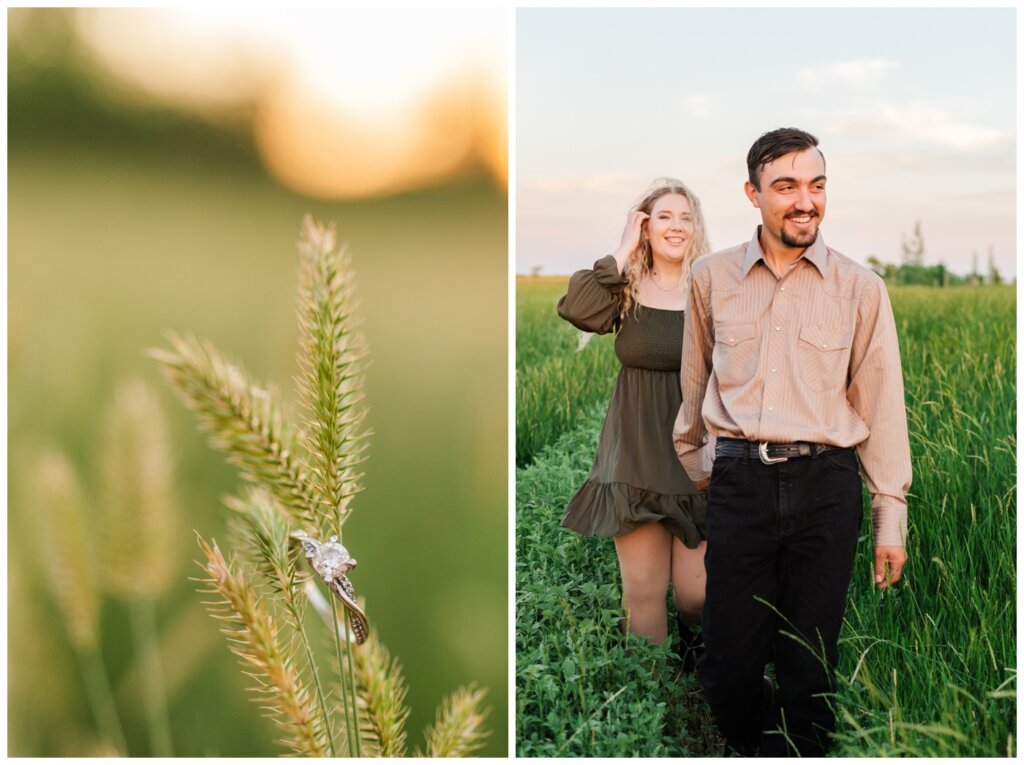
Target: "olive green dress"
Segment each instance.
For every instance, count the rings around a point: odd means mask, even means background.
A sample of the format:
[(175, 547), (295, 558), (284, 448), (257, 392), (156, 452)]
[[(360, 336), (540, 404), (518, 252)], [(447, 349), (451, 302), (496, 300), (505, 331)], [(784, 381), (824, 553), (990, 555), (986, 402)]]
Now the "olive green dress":
[(613, 256), (596, 261), (593, 269), (579, 271), (571, 277), (567, 293), (558, 303), (558, 314), (581, 330), (604, 334), (616, 328), (615, 353), (622, 364), (601, 432), (595, 461), (588, 479), (570, 501), (561, 524), (587, 536), (619, 536), (648, 523), (659, 522), (691, 549), (706, 537), (706, 495), (695, 488), (677, 459), (672, 439), (672, 429), (681, 404), (680, 373), (684, 311), (631, 306), (625, 313), (620, 313), (620, 299), (627, 282), (619, 273)]

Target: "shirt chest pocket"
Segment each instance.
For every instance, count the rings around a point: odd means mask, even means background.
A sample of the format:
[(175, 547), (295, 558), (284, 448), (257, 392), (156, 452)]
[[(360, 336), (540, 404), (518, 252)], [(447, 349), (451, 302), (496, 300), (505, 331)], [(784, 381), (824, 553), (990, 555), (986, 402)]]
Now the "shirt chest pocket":
[(752, 323), (745, 324), (723, 325), (715, 327), (715, 341), (713, 353), (713, 365), (720, 387), (743, 385), (752, 378), (757, 368), (758, 352), (756, 336), (756, 325)]
[(801, 378), (805, 386), (816, 392), (830, 391), (839, 388), (845, 384), (849, 362), (851, 331), (845, 328), (814, 325), (803, 325), (800, 329), (798, 352)]

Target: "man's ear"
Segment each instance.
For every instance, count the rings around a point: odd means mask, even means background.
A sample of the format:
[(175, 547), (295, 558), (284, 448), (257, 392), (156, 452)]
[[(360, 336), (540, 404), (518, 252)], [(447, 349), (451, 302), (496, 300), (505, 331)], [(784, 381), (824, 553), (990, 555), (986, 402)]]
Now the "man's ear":
[(754, 207), (759, 209), (758, 191), (748, 180), (744, 184), (744, 192)]

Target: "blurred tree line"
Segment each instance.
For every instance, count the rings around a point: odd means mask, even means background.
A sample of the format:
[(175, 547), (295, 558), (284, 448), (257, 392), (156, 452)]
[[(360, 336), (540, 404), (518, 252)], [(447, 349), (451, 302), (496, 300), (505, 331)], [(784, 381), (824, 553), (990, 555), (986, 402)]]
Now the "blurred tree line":
[(911, 237), (904, 236), (901, 246), (901, 264), (883, 263), (875, 254), (868, 257), (868, 266), (888, 284), (929, 286), (936, 287), (994, 285), (1000, 285), (1005, 282), (995, 263), (994, 248), (989, 244), (987, 274), (983, 274), (979, 271), (977, 251), (973, 253), (971, 272), (962, 276), (951, 272), (942, 261), (935, 265), (927, 265), (923, 263), (926, 250), (921, 228), (921, 221), (916, 221)]
[(21, 8), (9, 10), (11, 25), (8, 36), (8, 77), (7, 81), (9, 150), (15, 153), (35, 150), (45, 152), (50, 146), (71, 143), (82, 149), (161, 157), (172, 163), (184, 162), (222, 171), (264, 173), (250, 130), (253, 103), (201, 115), (162, 103), (119, 81), (96, 61), (75, 30), (75, 8)]

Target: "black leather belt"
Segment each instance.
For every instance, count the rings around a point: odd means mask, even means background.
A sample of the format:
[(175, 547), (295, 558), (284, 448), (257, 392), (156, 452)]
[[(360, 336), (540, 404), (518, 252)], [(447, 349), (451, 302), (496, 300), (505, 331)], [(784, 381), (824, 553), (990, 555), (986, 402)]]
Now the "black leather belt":
[(808, 456), (814, 457), (826, 451), (841, 450), (849, 447), (840, 447), (824, 444), (806, 442), (782, 443), (754, 442), (727, 437), (719, 437), (716, 443), (716, 456), (740, 457), (745, 458), (758, 458), (765, 464), (772, 464), (786, 461), (791, 458), (804, 457)]

